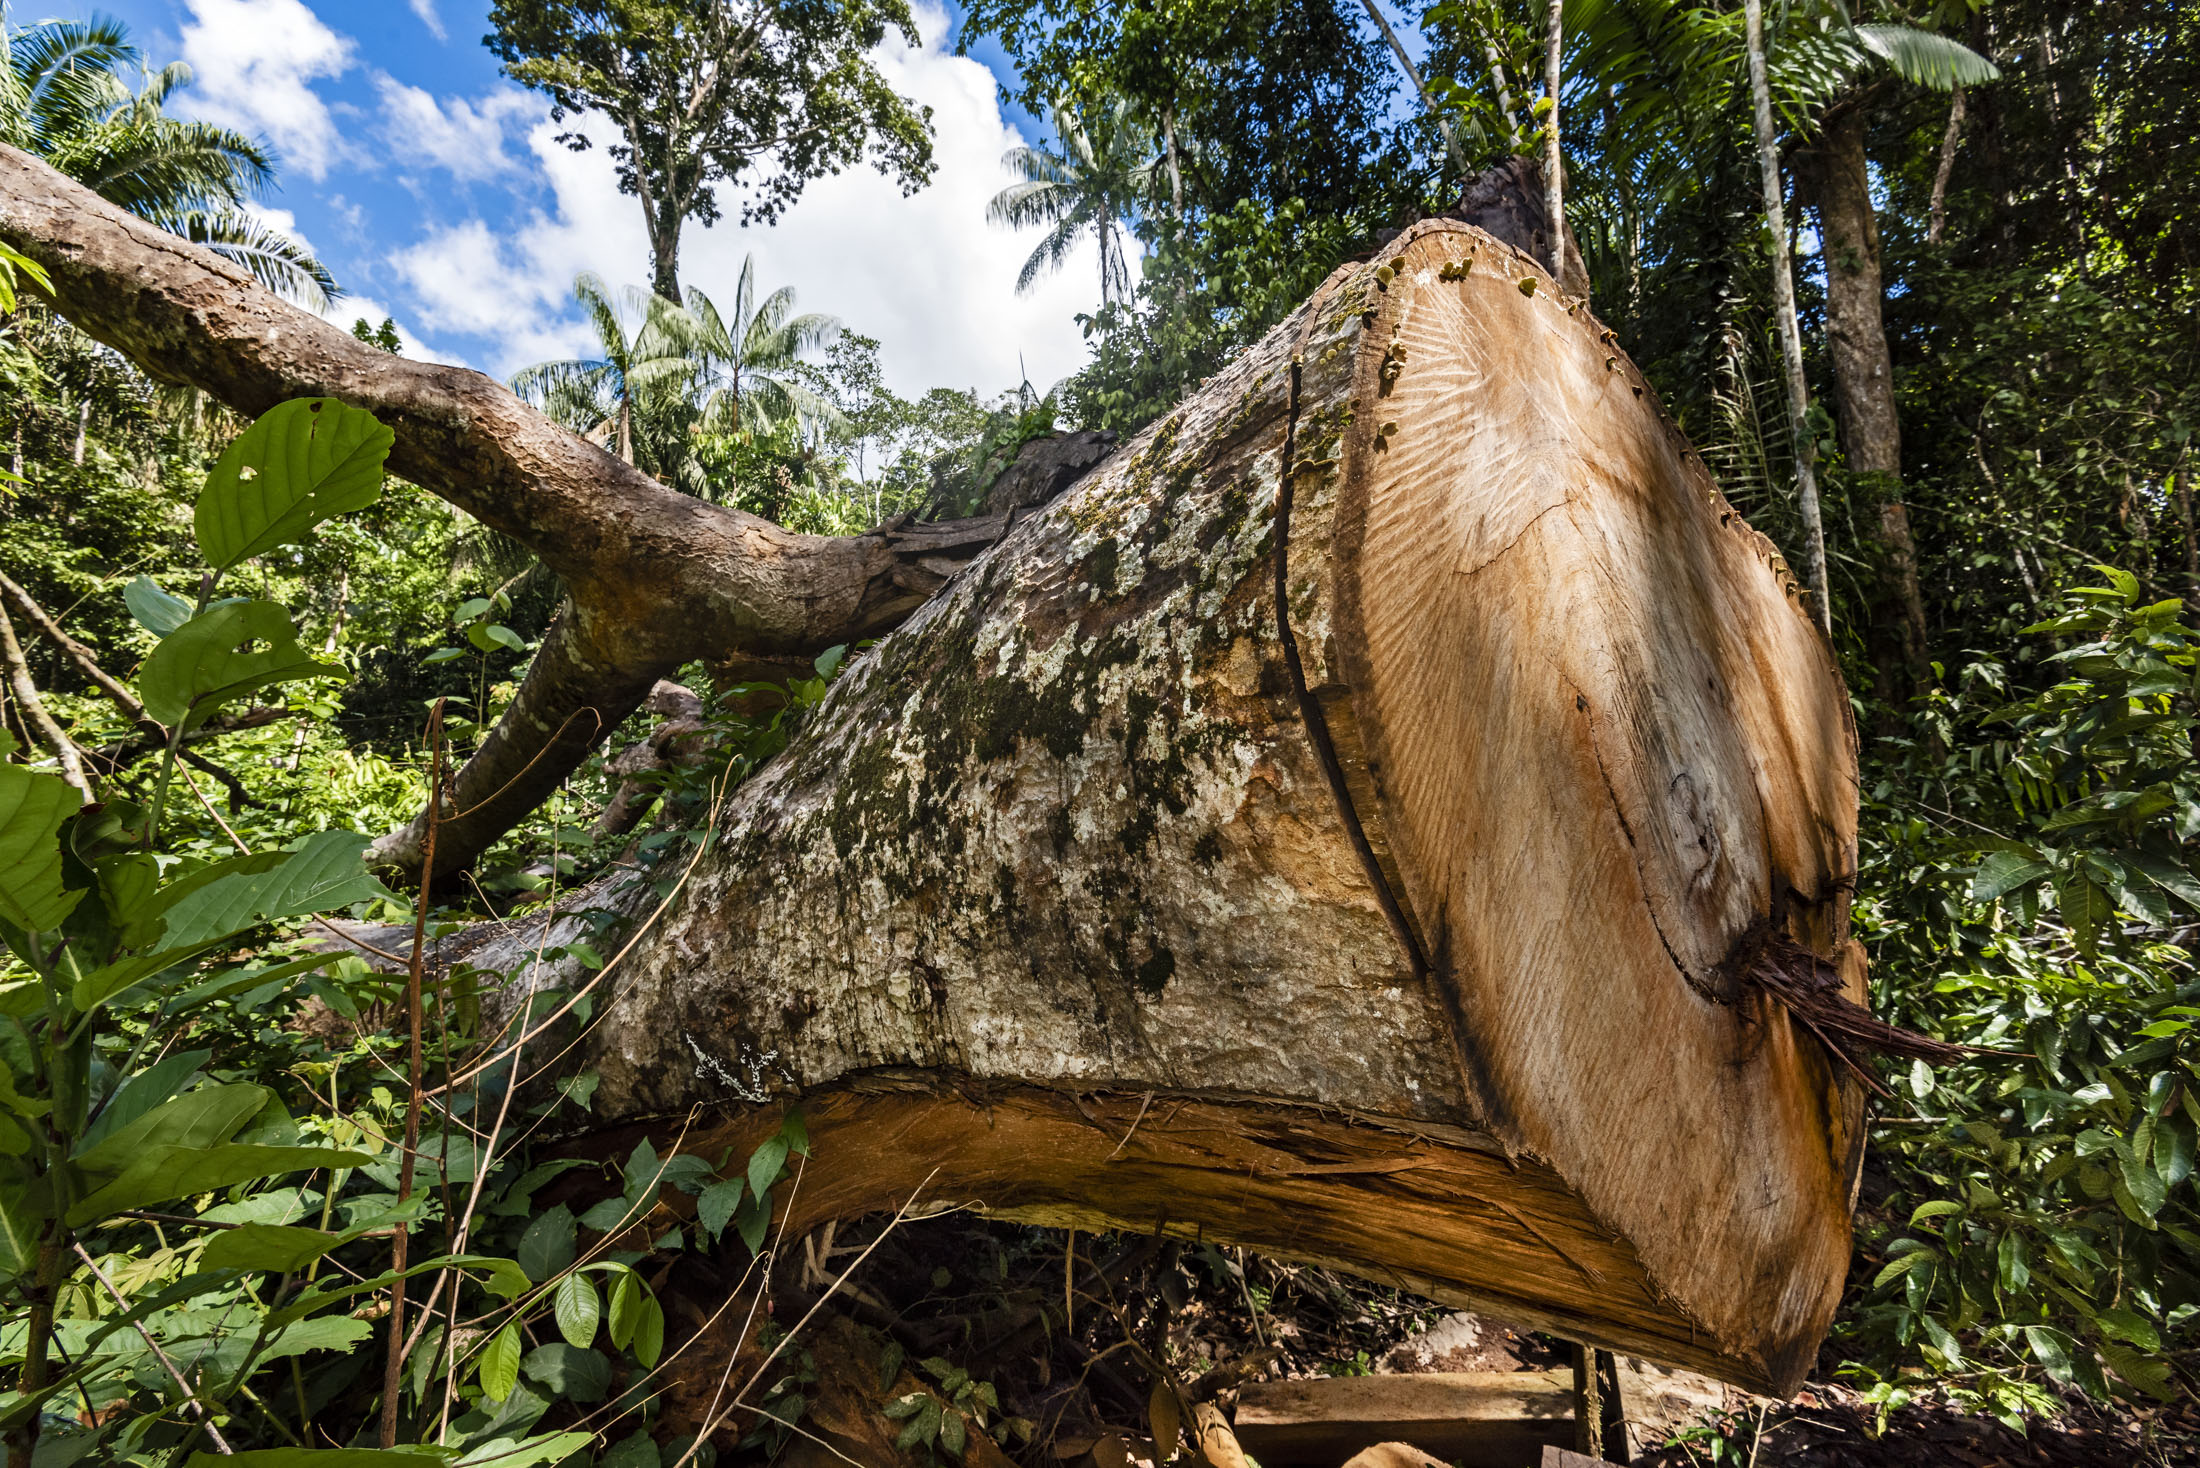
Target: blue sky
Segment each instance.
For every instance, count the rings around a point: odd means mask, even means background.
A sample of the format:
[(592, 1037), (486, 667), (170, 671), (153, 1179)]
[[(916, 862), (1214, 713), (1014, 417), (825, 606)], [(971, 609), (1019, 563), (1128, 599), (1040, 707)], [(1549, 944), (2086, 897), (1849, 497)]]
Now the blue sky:
[[(589, 343), (568, 295), (575, 274), (592, 269), (616, 286), (647, 280), (648, 258), (638, 204), (618, 193), (601, 147), (576, 155), (554, 142), (544, 100), (505, 81), (483, 45), (489, 0), (104, 0), (95, 6), (36, 0), (13, 6), (18, 22), (97, 9), (128, 22), (151, 64), (184, 58), (198, 74), (176, 108), (261, 135), (282, 156), (281, 187), (265, 203), (274, 220), (305, 237), (350, 293), (330, 313), (338, 320), (395, 318), (413, 355), (471, 365), (501, 376), (533, 361), (579, 354)], [(1081, 366), (1086, 352), (1073, 316), (1097, 298), (1097, 258), (1091, 246), (1027, 297), (1012, 285), (1032, 241), (985, 225), (984, 201), (1011, 180), (998, 161), (1005, 148), (1039, 136), (1033, 120), (998, 103), (995, 49), (975, 60), (952, 55), (954, 12), (916, 0), (922, 46), (887, 45), (878, 61), (900, 91), (934, 107), (936, 177), (912, 199), (867, 168), (814, 182), (775, 228), (689, 227), (683, 238), (683, 281), (729, 298), (745, 253), (755, 251), (761, 286), (795, 286), (803, 309), (829, 312), (882, 341), (888, 382), (905, 393), (939, 385), (1001, 392), (1027, 372), (1040, 389)]]

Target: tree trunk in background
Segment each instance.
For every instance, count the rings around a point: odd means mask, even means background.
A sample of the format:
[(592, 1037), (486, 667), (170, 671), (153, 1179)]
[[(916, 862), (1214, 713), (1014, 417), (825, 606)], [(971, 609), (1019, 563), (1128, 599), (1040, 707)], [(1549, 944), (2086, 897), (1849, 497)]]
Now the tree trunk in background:
[(1901, 436), (1888, 344), (1882, 316), (1883, 292), (1880, 245), (1865, 155), (1865, 110), (1853, 104), (1831, 114), (1809, 165), (1821, 222), (1822, 252), (1827, 274), (1827, 332), (1835, 377), (1836, 416), (1847, 464), (1876, 507), (1871, 525), (1879, 561), (1877, 586), (1870, 617), (1869, 638), (1874, 663), (1888, 682), (1895, 706), (1924, 689), (1930, 678), (1926, 625), (1914, 545), (1902, 492)]
[(1550, 0), (1546, 30), (1546, 89), (1549, 109), (1545, 132), (1544, 163), (1547, 214), (1552, 232), (1551, 254), (1545, 262), (1555, 280), (1565, 276), (1563, 183), (1564, 173), (1561, 145), (1561, 93), (1563, 81), (1563, 0)]
[[(1428, 91), (1423, 78), (1375, 0), (1363, 0), (1363, 8), (1376, 25), (1402, 71), (1414, 88), (1423, 110), (1433, 118), (1444, 141), (1449, 158), (1463, 178), (1467, 173), (1469, 165), (1450, 116), (1437, 109)], [(1175, 176), (1173, 134), (1168, 134), (1170, 146), (1170, 169), (1173, 186)], [(1167, 132), (1167, 119), (1165, 114), (1164, 125)]]
[[(1527, 256), (1468, 226), (1432, 220), (1330, 279), (1313, 300), (1183, 406), (1014, 530), (843, 677), (786, 751), (732, 796), (686, 887), (620, 966), (578, 1053), (601, 1074), (594, 1114), (664, 1141), (700, 1105), (684, 1149), (745, 1148), (799, 1105), (815, 1148), (786, 1220), (792, 1230), (921, 1198), (1054, 1225), (1172, 1232), (1337, 1265), (1583, 1340), (1785, 1393), (1807, 1370), (1843, 1283), (1862, 1130), (1859, 1088), (1749, 977), (1783, 934), (1825, 957), (1860, 996), (1863, 960), (1846, 927), (1856, 860), (1854, 739), (1834, 658), (1769, 544), (1734, 513), (1607, 333)], [(566, 938), (538, 916), (464, 955), (490, 967)], [(658, 904), (655, 884), (624, 874), (579, 901), (637, 918)], [(586, 981), (545, 967), (531, 983)]]
[(1745, 19), (1754, 126), (1771, 255), (1776, 328), (1782, 347), (1784, 375), (1796, 461), (1798, 505), (1805, 531), (1808, 578), (1821, 625), (1831, 632), (1831, 612), (1823, 527), (1816, 475), (1815, 450), (1808, 424), (1808, 394), (1796, 307), (1778, 147), (1770, 103), (1761, 0), (1746, 0)]
[(1944, 134), (1930, 198), (1927, 243), (1936, 245), (1941, 242), (1946, 224), (1946, 195), (1951, 180), (1966, 111), (1966, 93), (1962, 86), (1953, 87), (1949, 118)]

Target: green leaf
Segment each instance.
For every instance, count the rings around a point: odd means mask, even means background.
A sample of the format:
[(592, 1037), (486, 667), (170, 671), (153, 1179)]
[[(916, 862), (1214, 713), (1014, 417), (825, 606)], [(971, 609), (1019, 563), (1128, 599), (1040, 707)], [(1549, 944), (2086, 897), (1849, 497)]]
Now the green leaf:
[(770, 1189), (779, 1176), (789, 1152), (788, 1140), (782, 1135), (768, 1138), (759, 1146), (749, 1159), (747, 1177), (751, 1193), (760, 1201), (767, 1199)]
[(344, 667), (315, 658), (303, 648), (286, 609), (271, 601), (237, 600), (215, 604), (166, 637), (147, 660), (138, 678), (139, 693), (150, 716), (166, 726), (196, 727), (226, 701), (267, 686), (312, 677), (348, 678)]
[(1983, 902), (1997, 899), (2010, 891), (2030, 884), (2047, 875), (2051, 869), (2048, 864), (2023, 853), (2003, 850), (1990, 853), (1980, 864), (1973, 877), (1972, 894), (1974, 900)]
[(551, 1342), (528, 1352), (521, 1362), (526, 1375), (558, 1394), (582, 1403), (601, 1400), (610, 1386), (612, 1373), (608, 1359), (596, 1351), (560, 1342)]
[(391, 894), (366, 868), (361, 857), (369, 838), (355, 832), (336, 830), (317, 833), (270, 870), (239, 872), (219, 878), (186, 895), (167, 910), (165, 942), (171, 946), (199, 943), (286, 918), (329, 911)]
[(960, 1457), (964, 1450), (966, 1442), (966, 1421), (959, 1412), (947, 1411), (942, 1414), (938, 1440), (942, 1449), (951, 1456)]
[(259, 1364), (287, 1357), (326, 1351), (349, 1353), (373, 1334), (371, 1322), (346, 1316), (325, 1316), (294, 1322), (284, 1327), (254, 1359)]
[(194, 527), (204, 557), (218, 572), (285, 544), (300, 543), (314, 526), (333, 516), (366, 507), (379, 496), (393, 434), (369, 413), (329, 398), (307, 398), (281, 404), (262, 415), (225, 449), (210, 474), (196, 504)]
[(180, 1092), (200, 1067), (211, 1058), (211, 1050), (180, 1051), (123, 1081), (87, 1128), (78, 1147), (86, 1150)]
[(517, 1263), (531, 1280), (546, 1281), (561, 1273), (572, 1264), (576, 1250), (576, 1232), (574, 1216), (566, 1205), (558, 1204), (540, 1214), (531, 1221), (523, 1233), (516, 1252)]
[(518, 653), (526, 651), (526, 643), (514, 630), (500, 624), (475, 623), (467, 628), (468, 639), (482, 652), (490, 652), (499, 646)]
[(502, 1402), (509, 1396), (517, 1383), (522, 1349), (517, 1320), (508, 1323), (494, 1335), (483, 1351), (478, 1368), (479, 1381), (485, 1394), (493, 1401)]
[(2097, 883), (2073, 868), (2060, 874), (2055, 884), (2058, 908), (2080, 953), (2089, 958), (2095, 955), (2101, 930), (2114, 919), (2113, 905), (2107, 893)]
[(652, 1294), (645, 1290), (631, 1346), (632, 1353), (644, 1368), (653, 1368), (662, 1356), (664, 1342), (665, 1318), (661, 1305)]
[(2012, 1231), (2003, 1235), (1998, 1246), (1997, 1258), (1999, 1279), (2003, 1290), (2013, 1295), (2025, 1290), (2031, 1279), (2024, 1241), (2020, 1235)]
[(1920, 1265), (1931, 1261), (1935, 1257), (1929, 1250), (1917, 1250), (1891, 1260), (1882, 1268), (1874, 1280), (1874, 1288), (1878, 1288), (1907, 1273)]
[(188, 621), (192, 615), (192, 603), (165, 591), (147, 575), (140, 575), (125, 587), (124, 596), (126, 607), (138, 624), (157, 638), (164, 638)]
[(46, 1183), (33, 1184), (26, 1170), (19, 1163), (0, 1167), (0, 1280), (12, 1279), (34, 1268), (45, 1224), (51, 1213), (51, 1200)]
[(769, 1230), (772, 1215), (768, 1199), (758, 1198), (753, 1200), (738, 1214), (736, 1226), (741, 1237), (752, 1254), (760, 1254), (766, 1236)]
[(35, 772), (5, 759), (16, 746), (12, 738), (0, 733), (0, 919), (32, 933), (57, 929), (84, 894), (64, 890), (58, 832), (84, 802), (81, 793), (61, 778)]
[(717, 1183), (706, 1189), (697, 1200), (697, 1218), (707, 1235), (715, 1241), (737, 1210), (744, 1193), (744, 1184), (738, 1178)]
[(346, 1241), (346, 1235), (308, 1227), (248, 1223), (216, 1233), (205, 1245), (200, 1260), (202, 1267), (292, 1273)]
[(2101, 1341), (2098, 1349), (2103, 1360), (2119, 1377), (2165, 1401), (2172, 1399), (2172, 1368), (2167, 1361), (2152, 1358), (2114, 1342)]
[(533, 1468), (539, 1464), (561, 1462), (584, 1449), (593, 1439), (592, 1433), (569, 1431), (528, 1439), (496, 1438), (472, 1447), (459, 1462), (460, 1468)]
[(84, 1226), (126, 1210), (146, 1209), (178, 1199), (275, 1174), (318, 1168), (360, 1167), (374, 1160), (365, 1154), (319, 1148), (228, 1144), (209, 1148), (157, 1147), (142, 1152), (111, 1182), (77, 1203), (67, 1215), (71, 1226)]
[(2195, 908), (2200, 908), (2200, 880), (2196, 880), (2191, 872), (2173, 862), (2142, 852), (2119, 853), (2129, 865), (2150, 882)]
[(152, 952), (120, 960), (83, 976), (71, 987), (71, 1001), (78, 1010), (87, 1012), (117, 995), (220, 944), (220, 937), (180, 947), (164, 947)]
[(572, 1273), (559, 1280), (553, 1291), (553, 1312), (561, 1334), (575, 1349), (590, 1346), (601, 1318), (601, 1302), (594, 1284), (584, 1274)]
[(599, 1461), (598, 1468), (663, 1468), (663, 1456), (647, 1429), (639, 1429), (614, 1445)]
[(610, 1286), (608, 1336), (613, 1348), (623, 1350), (630, 1344), (640, 1316), (641, 1300), (645, 1292), (640, 1281), (631, 1269), (621, 1269)]
[(185, 1468), (422, 1468), (426, 1464), (449, 1463), (454, 1455), (448, 1451), (425, 1445), (387, 1450), (359, 1448), (315, 1449), (292, 1447), (252, 1450), (223, 1456), (210, 1451), (194, 1452)]
[(228, 1142), (267, 1102), (273, 1094), (262, 1087), (240, 1084), (205, 1086), (158, 1105), (76, 1155), (75, 1164), (84, 1173), (95, 1177), (120, 1174), (152, 1147), (202, 1149)]

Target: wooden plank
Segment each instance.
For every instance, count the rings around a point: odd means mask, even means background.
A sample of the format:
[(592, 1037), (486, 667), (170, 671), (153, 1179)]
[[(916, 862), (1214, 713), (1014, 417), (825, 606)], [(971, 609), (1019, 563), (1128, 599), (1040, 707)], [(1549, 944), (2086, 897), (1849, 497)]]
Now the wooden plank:
[(1521, 1468), (1534, 1462), (1543, 1446), (1571, 1444), (1574, 1434), (1571, 1371), (1389, 1375), (1255, 1383), (1241, 1392), (1234, 1424), (1240, 1444), (1267, 1468), (1327, 1468), (1378, 1444), (1402, 1444), (1462, 1468)]

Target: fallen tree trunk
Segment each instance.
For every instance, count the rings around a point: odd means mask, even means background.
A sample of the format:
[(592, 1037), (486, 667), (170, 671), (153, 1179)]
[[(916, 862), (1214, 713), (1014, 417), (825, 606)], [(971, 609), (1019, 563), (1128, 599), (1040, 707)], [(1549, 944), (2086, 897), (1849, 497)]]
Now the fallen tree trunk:
[[(816, 1155), (788, 1204), (794, 1229), (922, 1196), (1058, 1224), (1177, 1232), (1345, 1266), (1583, 1340), (1785, 1393), (1807, 1370), (1841, 1288), (1861, 1136), (1858, 1088), (1812, 1036), (1747, 978), (1770, 945), (1833, 959), (1858, 998), (1863, 966), (1845, 920), (1854, 863), (1854, 743), (1834, 662), (1777, 555), (1734, 514), (1609, 338), (1531, 262), (1469, 226), (1432, 222), (1330, 281), (1315, 300), (1186, 405), (1013, 532), (847, 674), (783, 755), (733, 795), (685, 891), (639, 939), (582, 1051), (601, 1075), (597, 1115), (648, 1129), (707, 1106), (685, 1146), (752, 1145), (788, 1106), (806, 1112)], [(470, 960), (517, 968), (516, 950), (559, 940), (536, 920)], [(658, 898), (640, 884), (589, 899), (638, 916)]]
[[(44, 263), (71, 318), (164, 375), (199, 383), (245, 411), (314, 391), (372, 407), (397, 429), (396, 467), (543, 553), (575, 593), (505, 724), (461, 779), (461, 805), (561, 764), (637, 703), (669, 658), (791, 655), (887, 628), (934, 585), (946, 589), (855, 664), (782, 755), (731, 797), (686, 887), (639, 932), (572, 1064), (598, 1068), (597, 1114), (715, 1156), (804, 1110), (816, 1156), (778, 1201), (792, 1229), (925, 1197), (1051, 1222), (1185, 1233), (1348, 1267), (1586, 1341), (1783, 1392), (1798, 1383), (1831, 1316), (1846, 1263), (1862, 1104), (1855, 1081), (1753, 974), (1820, 1005), (1828, 972), (1859, 999), (1863, 967), (1845, 918), (1854, 871), (1854, 743), (1834, 662), (1777, 555), (1731, 511), (1622, 354), (1535, 262), (1465, 224), (1428, 222), (1351, 268), (1243, 359), (1048, 507), (1016, 516), (828, 542), (683, 499), (545, 423), (481, 377), (394, 360), (260, 294), (237, 273), (0, 147), (0, 237)], [(537, 986), (570, 978), (513, 960), (566, 932), (539, 919), (473, 953)], [(653, 887), (612, 882), (589, 899), (643, 920)]]

